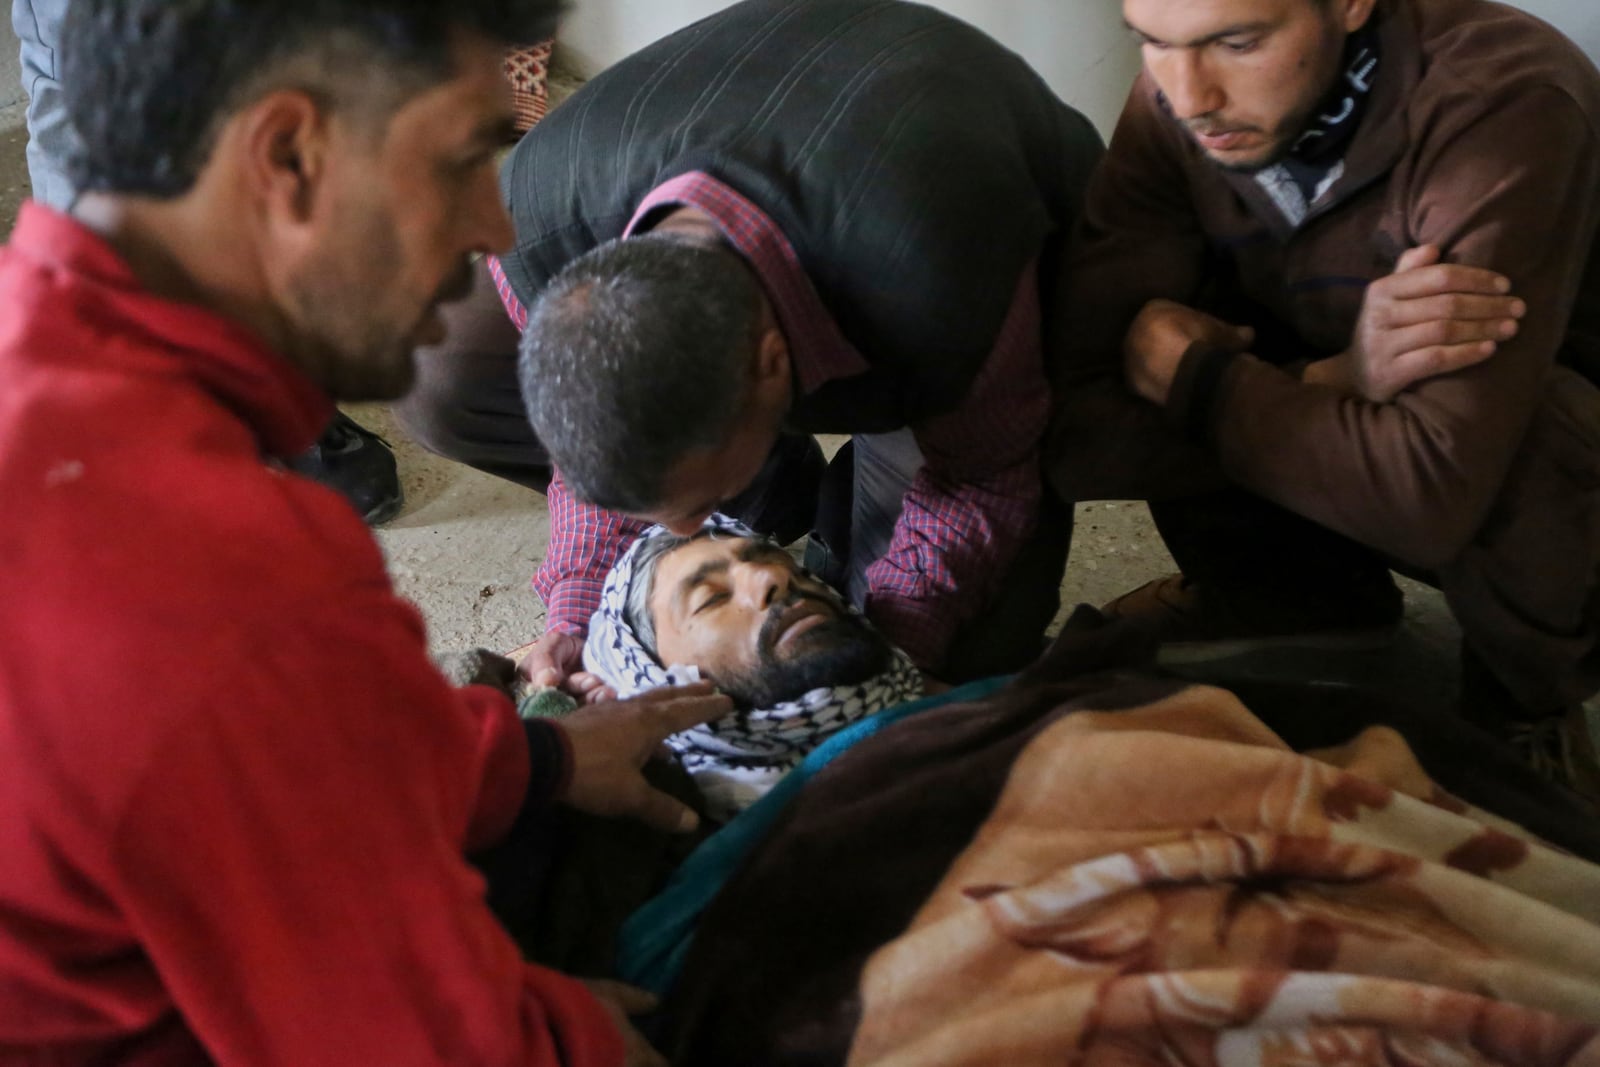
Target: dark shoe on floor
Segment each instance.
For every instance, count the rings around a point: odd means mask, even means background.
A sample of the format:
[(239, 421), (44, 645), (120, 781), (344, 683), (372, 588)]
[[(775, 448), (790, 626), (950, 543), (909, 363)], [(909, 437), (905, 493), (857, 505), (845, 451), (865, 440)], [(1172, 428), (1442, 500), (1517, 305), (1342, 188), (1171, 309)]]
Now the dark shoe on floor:
[(1201, 663), (1263, 651), (1288, 650), (1360, 651), (1384, 647), (1394, 639), (1404, 607), (1392, 596), (1377, 597), (1372, 604), (1343, 604), (1336, 611), (1318, 612), (1297, 604), (1286, 611), (1283, 618), (1267, 622), (1242, 618), (1223, 604), (1205, 596), (1199, 586), (1176, 574), (1152, 581), (1112, 601), (1100, 610), (1109, 618), (1133, 621), (1148, 631), (1160, 645), (1159, 661), (1168, 666)]
[(290, 469), (314, 479), (344, 495), (369, 525), (379, 525), (395, 517), (402, 506), (403, 498), (395, 458), (386, 441), (340, 412), (311, 449), (288, 463)]
[(1545, 780), (1569, 790), (1600, 813), (1600, 760), (1584, 707), (1576, 707), (1567, 712), (1533, 721), (1511, 724), (1507, 730), (1510, 743), (1521, 759)]

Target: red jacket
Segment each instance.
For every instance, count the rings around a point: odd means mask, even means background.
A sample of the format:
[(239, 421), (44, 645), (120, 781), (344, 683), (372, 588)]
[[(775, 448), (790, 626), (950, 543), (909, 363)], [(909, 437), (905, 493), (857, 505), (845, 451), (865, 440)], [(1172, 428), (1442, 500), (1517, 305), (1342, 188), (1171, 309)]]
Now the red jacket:
[(334, 493), (267, 462), (307, 448), (332, 412), (327, 399), (293, 367), (225, 318), (145, 294), (113, 250), (72, 220), (30, 204), (0, 263), (0, 611), (0, 1063), (447, 1064), (609, 1064), (621, 1061), (621, 1039), (596, 1001), (574, 980), (525, 964), (484, 903), (484, 883), (462, 854), (503, 834), (528, 793), (530, 759), (525, 735), (508, 701), (488, 689), (452, 689), (428, 662), (422, 619), (393, 593), (379, 552), (357, 515)]

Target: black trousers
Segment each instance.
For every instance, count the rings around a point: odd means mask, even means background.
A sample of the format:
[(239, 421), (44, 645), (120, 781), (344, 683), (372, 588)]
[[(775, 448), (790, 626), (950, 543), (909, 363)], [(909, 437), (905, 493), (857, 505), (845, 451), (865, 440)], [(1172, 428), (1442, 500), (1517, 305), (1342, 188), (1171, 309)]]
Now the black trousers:
[(1242, 490), (1232, 489), (1200, 496), (1150, 502), (1149, 508), (1156, 526), (1183, 575), (1204, 587), (1207, 597), (1218, 599), (1229, 614), (1246, 621), (1268, 621), (1283, 627), (1343, 628), (1398, 618), (1403, 599), (1391, 576), (1389, 562), (1372, 549)]

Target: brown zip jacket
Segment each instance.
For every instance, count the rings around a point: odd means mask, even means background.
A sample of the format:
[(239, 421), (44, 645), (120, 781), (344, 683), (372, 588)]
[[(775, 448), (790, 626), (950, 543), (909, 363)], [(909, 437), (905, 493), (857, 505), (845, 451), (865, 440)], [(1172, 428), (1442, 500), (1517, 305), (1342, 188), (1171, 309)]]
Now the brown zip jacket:
[[(1583, 594), (1556, 606), (1543, 587), (1593, 589), (1600, 552), (1600, 390), (1600, 181), (1600, 73), (1575, 45), (1533, 16), (1486, 0), (1379, 0), (1382, 61), (1366, 116), (1346, 153), (1344, 173), (1294, 229), (1252, 177), (1216, 167), (1160, 107), (1148, 77), (1136, 83), (1090, 194), (1048, 347), (1059, 407), (1045, 459), (1054, 486), (1067, 500), (1168, 497), (1238, 485), (1411, 565), (1438, 571), (1471, 637), (1474, 606), (1457, 604), (1449, 573), (1474, 558), (1500, 575), (1474, 594), (1517, 601), (1516, 615), (1592, 654), (1593, 611)], [(1352, 338), (1367, 284), (1390, 273), (1403, 250), (1432, 242), (1448, 259), (1505, 273), (1529, 308), (1520, 333), (1480, 366), (1420, 383), (1385, 405), (1300, 381), (1305, 363), (1342, 351)], [(1185, 358), (1164, 413), (1121, 385), (1122, 339), (1139, 308), (1159, 296), (1257, 325), (1263, 351), (1229, 361), (1214, 389), (1193, 390), (1200, 353)]]

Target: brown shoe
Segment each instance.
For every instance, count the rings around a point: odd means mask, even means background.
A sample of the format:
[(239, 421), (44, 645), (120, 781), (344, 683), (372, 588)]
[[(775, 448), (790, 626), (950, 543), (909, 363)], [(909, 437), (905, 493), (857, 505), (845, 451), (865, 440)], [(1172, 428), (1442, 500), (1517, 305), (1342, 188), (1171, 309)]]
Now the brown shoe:
[(1509, 731), (1510, 742), (1524, 762), (1543, 778), (1575, 794), (1600, 812), (1600, 756), (1585, 708), (1580, 706), (1563, 713), (1530, 722), (1513, 724)]
[(1380, 605), (1371, 610), (1345, 608), (1335, 623), (1300, 604), (1283, 619), (1265, 623), (1241, 618), (1220, 602), (1206, 597), (1200, 587), (1176, 573), (1150, 582), (1107, 603), (1100, 611), (1109, 618), (1132, 620), (1153, 633), (1160, 645), (1159, 662), (1170, 665), (1201, 663), (1263, 651), (1286, 650), (1360, 651), (1382, 648), (1394, 639), (1401, 615), (1391, 604)]

